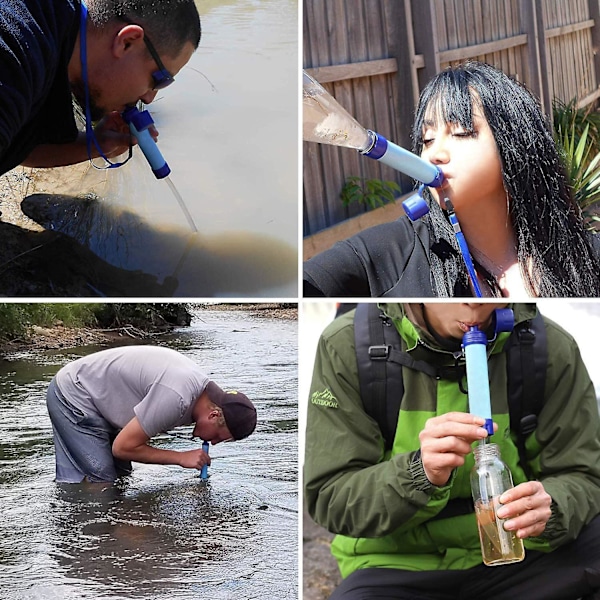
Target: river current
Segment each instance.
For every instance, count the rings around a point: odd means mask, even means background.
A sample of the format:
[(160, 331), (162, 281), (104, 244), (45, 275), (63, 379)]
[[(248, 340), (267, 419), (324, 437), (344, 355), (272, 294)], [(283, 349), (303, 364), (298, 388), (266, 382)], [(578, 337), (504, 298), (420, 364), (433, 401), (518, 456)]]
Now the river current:
[[(54, 481), (54, 453), (51, 426), (45, 405), (45, 388), (58, 369), (69, 361), (102, 348), (90, 346), (54, 351), (36, 351), (5, 357), (0, 367), (0, 599), (197, 599), (298, 598), (297, 321), (256, 317), (244, 311), (197, 311), (191, 326), (148, 342), (165, 345), (188, 355), (222, 386), (243, 390), (257, 405), (258, 423), (256, 432), (244, 441), (212, 447), (208, 484), (200, 482), (197, 471), (171, 466), (134, 464), (134, 474), (118, 485), (91, 490), (79, 485), (58, 486)], [(154, 439), (162, 447), (181, 451), (198, 446), (190, 437), (192, 427), (182, 427)]]

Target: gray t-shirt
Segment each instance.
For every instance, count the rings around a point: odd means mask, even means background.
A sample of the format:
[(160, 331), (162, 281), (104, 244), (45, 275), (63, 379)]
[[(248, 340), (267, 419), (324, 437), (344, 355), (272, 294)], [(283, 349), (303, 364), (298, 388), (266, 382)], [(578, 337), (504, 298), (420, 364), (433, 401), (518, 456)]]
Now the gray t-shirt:
[(203, 392), (209, 380), (192, 360), (171, 349), (154, 346), (126, 346), (98, 352), (76, 360), (63, 367), (56, 376), (56, 382), (60, 391), (70, 403), (86, 413), (97, 413), (116, 429), (121, 429), (136, 415), (143, 430), (150, 437), (178, 426), (192, 423), (192, 407), (195, 401)]

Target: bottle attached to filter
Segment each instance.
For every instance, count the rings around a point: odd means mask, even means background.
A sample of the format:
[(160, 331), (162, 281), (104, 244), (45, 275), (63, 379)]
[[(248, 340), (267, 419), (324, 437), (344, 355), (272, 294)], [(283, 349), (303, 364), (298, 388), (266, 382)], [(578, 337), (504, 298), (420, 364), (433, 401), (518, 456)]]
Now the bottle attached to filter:
[[(500, 519), (497, 515), (497, 510), (501, 505), (499, 500), (504, 492), (514, 487), (510, 470), (501, 459), (499, 445), (489, 442), (489, 437), (494, 434), (491, 406), (487, 354), (487, 334), (475, 326), (463, 335), (463, 347), (465, 355), (469, 404), (469, 413), (485, 418), (485, 425), (488, 435), (474, 449), (475, 465), (470, 474), (471, 487), (484, 565), (492, 566), (503, 565), (521, 561), (525, 556), (523, 541), (516, 536), (516, 532), (510, 532), (504, 529), (505, 519)], [(495, 334), (511, 331), (514, 325), (514, 316), (511, 309), (497, 309), (493, 314)]]
[[(362, 126), (314, 79), (304, 72), (303, 77), (303, 140), (355, 149), (364, 156), (376, 160), (421, 182), (425, 185), (435, 187), (441, 186), (445, 178), (439, 167), (428, 162), (388, 140), (380, 134)], [(411, 220), (416, 220), (428, 212), (428, 204), (416, 195), (410, 198), (408, 203), (403, 203), (404, 210)]]
[(499, 447), (493, 443), (480, 443), (474, 450), (475, 464), (470, 475), (472, 493), (482, 553), (483, 561), (487, 566), (504, 565), (522, 561), (525, 555), (523, 540), (518, 538), (515, 531), (508, 531), (504, 529), (505, 519), (498, 518), (497, 511), (501, 506), (499, 499), (504, 492), (514, 487), (510, 471), (501, 458)]

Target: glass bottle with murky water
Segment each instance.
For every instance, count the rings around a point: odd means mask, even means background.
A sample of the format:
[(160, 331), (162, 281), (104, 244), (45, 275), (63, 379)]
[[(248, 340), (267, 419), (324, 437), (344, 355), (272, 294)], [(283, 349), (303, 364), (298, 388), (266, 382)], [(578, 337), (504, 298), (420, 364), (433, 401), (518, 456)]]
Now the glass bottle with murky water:
[(508, 564), (523, 560), (525, 555), (523, 541), (517, 536), (515, 531), (505, 531), (504, 526), (505, 519), (501, 519), (497, 516), (496, 512), (500, 505), (499, 499), (503, 492), (513, 487), (511, 472), (501, 458), (497, 444), (488, 443), (479, 445), (474, 449), (475, 465), (471, 472), (471, 486), (484, 564), (491, 566)]

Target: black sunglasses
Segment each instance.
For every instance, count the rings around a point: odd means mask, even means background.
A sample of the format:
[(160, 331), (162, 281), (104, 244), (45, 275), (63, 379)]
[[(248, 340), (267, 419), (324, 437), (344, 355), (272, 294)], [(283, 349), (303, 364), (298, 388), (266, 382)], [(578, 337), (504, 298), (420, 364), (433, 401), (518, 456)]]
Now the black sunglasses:
[(160, 70), (152, 72), (153, 86), (153, 90), (157, 90), (165, 88), (174, 82), (174, 76), (166, 69), (153, 45), (144, 31), (144, 42), (149, 52), (159, 69)]
[[(152, 73), (153, 85), (153, 90), (159, 90), (168, 86), (174, 82), (174, 76), (167, 70), (154, 46), (151, 42), (144, 29), (144, 38), (143, 38), (145, 45), (154, 61), (159, 68), (159, 70)], [(119, 15), (117, 18), (121, 21), (128, 24), (136, 25), (143, 28), (143, 27), (131, 21), (123, 16)]]

